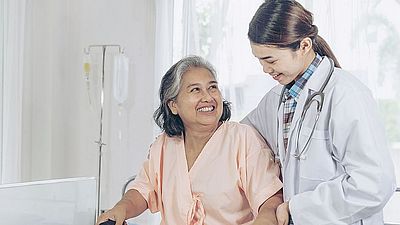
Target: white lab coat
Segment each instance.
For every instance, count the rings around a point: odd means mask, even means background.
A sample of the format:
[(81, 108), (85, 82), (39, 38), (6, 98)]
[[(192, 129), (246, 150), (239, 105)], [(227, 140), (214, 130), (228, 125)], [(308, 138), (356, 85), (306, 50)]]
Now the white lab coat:
[[(289, 208), (295, 225), (339, 225), (344, 224), (383, 225), (382, 209), (392, 195), (396, 187), (395, 182), (393, 164), (389, 154), (383, 125), (379, 118), (377, 107), (369, 89), (352, 75), (340, 69), (336, 68), (324, 92), (325, 96), (323, 108), (308, 148), (304, 155), (304, 159), (297, 159), (292, 155), (296, 150), (296, 142), (298, 135), (297, 127), (307, 96), (311, 93), (318, 91), (328, 75), (330, 64), (325, 56), (317, 69), (306, 84), (300, 95), (289, 133), (288, 155), (283, 147), (282, 128), (283, 105), (278, 108), (282, 85), (278, 85), (266, 94), (257, 107), (242, 121), (256, 128), (268, 142), (281, 163), (284, 186), (284, 197), (285, 201), (289, 200)], [(307, 112), (299, 137), (299, 149), (302, 148), (310, 135), (316, 114), (316, 107), (314, 103)]]

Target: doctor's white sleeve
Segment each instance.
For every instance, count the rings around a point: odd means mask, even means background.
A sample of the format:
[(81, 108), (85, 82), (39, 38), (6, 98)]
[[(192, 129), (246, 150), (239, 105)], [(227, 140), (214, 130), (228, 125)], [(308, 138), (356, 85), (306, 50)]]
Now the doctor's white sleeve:
[[(244, 118), (240, 122), (251, 126), (255, 128), (261, 135), (265, 140), (276, 156), (278, 151), (276, 147), (276, 143), (277, 133), (276, 135), (277, 127), (277, 117), (276, 113), (278, 105), (279, 96), (277, 92), (270, 91), (264, 96), (255, 109), (254, 109)], [(281, 90), (281, 86), (276, 89)]]
[[(292, 197), (289, 202), (289, 207), (295, 225), (326, 224), (352, 224), (361, 220), (368, 220), (368, 218), (381, 212), (387, 202), (394, 192), (396, 186), (395, 181), (393, 164), (389, 154), (383, 125), (380, 120), (375, 101), (369, 91), (363, 90), (352, 90), (339, 96), (331, 102), (332, 109), (329, 124), (329, 131), (334, 153), (339, 161), (339, 166), (343, 167), (344, 173), (331, 180), (322, 182), (312, 191), (303, 192)], [(314, 166), (318, 169), (318, 164)]]

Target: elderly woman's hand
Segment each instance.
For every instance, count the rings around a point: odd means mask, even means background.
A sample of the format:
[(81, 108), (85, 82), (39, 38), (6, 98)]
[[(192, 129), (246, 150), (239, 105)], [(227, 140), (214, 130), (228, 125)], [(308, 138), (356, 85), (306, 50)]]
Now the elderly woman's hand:
[(103, 222), (105, 222), (109, 219), (113, 220), (116, 222), (115, 225), (122, 225), (126, 223), (124, 221), (126, 217), (126, 210), (122, 205), (118, 205), (117, 203), (117, 205), (108, 211), (100, 215), (97, 220), (96, 225), (98, 225)]
[(276, 216), (278, 221), (278, 225), (288, 225), (289, 221), (289, 203), (287, 202), (283, 202), (285, 203), (280, 204), (277, 209), (276, 212)]

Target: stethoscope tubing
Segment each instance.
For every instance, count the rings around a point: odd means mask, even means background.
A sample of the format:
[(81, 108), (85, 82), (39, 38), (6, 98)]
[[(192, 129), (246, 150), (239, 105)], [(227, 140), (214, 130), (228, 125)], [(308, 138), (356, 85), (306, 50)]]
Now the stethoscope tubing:
[[(334, 70), (334, 63), (332, 59), (328, 58), (330, 65), (330, 69), (327, 77), (317, 92), (315, 92), (308, 96), (305, 102), (298, 125), (296, 141), (296, 152), (292, 155), (297, 159), (305, 159), (305, 154), (307, 151), (313, 135), (316, 128), (317, 123), (320, 117), (320, 113), (321, 113), (324, 101), (324, 90), (330, 80)], [(299, 143), (300, 134), (304, 119), (307, 112), (313, 102), (317, 102), (317, 112), (311, 132), (303, 148), (299, 151)], [(283, 97), (286, 86), (285, 85), (282, 89), (277, 110), (277, 114), (279, 113), (279, 109), (283, 102)], [(277, 140), (276, 145), (279, 150), (279, 142), (278, 138), (279, 128), (279, 117), (277, 116)], [(319, 95), (320, 100), (316, 99)]]

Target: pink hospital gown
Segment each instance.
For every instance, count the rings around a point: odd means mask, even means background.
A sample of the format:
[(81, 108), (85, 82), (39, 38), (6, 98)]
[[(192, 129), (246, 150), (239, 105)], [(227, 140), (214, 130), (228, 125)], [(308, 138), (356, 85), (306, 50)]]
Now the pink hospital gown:
[(149, 156), (133, 184), (132, 188), (138, 190), (147, 201), (149, 209), (153, 212), (161, 211), (162, 224), (175, 225), (189, 225), (207, 224), (211, 225), (226, 224), (250, 224), (257, 215), (259, 208), (263, 202), (283, 187), (279, 177), (279, 167), (274, 161), (271, 151), (258, 133), (249, 126), (233, 122), (224, 122), (216, 131), (205, 146), (189, 171), (187, 165), (183, 138), (177, 137), (169, 137), (163, 132), (150, 147)]

